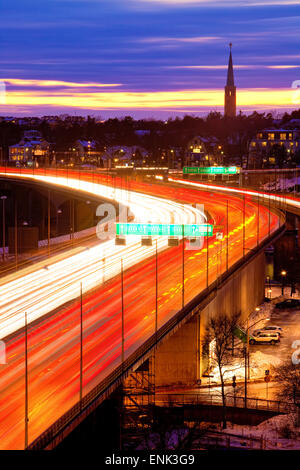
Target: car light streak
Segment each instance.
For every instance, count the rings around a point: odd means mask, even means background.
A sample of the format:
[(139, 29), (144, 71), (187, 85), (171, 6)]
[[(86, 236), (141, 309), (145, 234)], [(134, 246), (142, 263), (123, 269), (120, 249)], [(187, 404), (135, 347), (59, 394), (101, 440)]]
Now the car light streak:
[[(120, 268), (120, 257), (124, 257), (124, 338), (125, 358), (155, 333), (156, 299), (155, 285), (156, 263), (154, 247), (141, 247), (140, 239), (128, 239), (128, 246), (115, 246), (112, 241), (107, 241), (80, 252), (68, 251), (64, 253), (65, 259), (57, 258), (47, 260), (47, 270), (39, 264), (36, 272), (25, 270), (2, 279), (0, 283), (5, 302), (0, 304), (3, 316), (9, 311), (6, 327), (16, 329), (20, 323), (23, 328), (24, 304), (35, 314), (34, 306), (38, 305), (44, 312), (68, 298), (76, 299), (39, 318), (38, 322), (28, 327), (29, 413), (29, 442), (31, 442), (74, 405), (78, 403), (80, 386), (79, 375), (80, 314), (79, 285), (83, 279), (84, 296), (83, 301), (83, 397), (97, 385), (121, 363), (121, 322), (122, 314), (121, 291)], [(167, 248), (167, 240), (159, 238), (157, 310), (159, 329), (182, 308), (182, 282), (184, 273), (185, 303), (191, 300), (226, 271), (226, 244), (228, 248), (228, 267), (243, 257), (243, 230), (248, 249), (253, 249), (278, 227), (279, 215), (262, 205), (258, 214), (256, 203), (249, 198), (244, 211), (242, 200), (235, 195), (226, 195), (191, 187), (131, 182), (131, 191), (114, 188), (113, 184), (120, 187), (122, 183), (121, 179), (112, 180), (105, 175), (82, 174), (70, 171), (65, 183), (73, 185), (75, 190), (96, 192), (100, 181), (107, 184), (99, 193), (100, 197), (104, 195), (116, 196), (137, 212), (145, 216), (159, 207), (159, 215), (153, 215), (153, 220), (171, 221), (173, 210), (187, 220), (197, 215), (193, 209), (182, 204), (203, 203), (214, 224), (225, 225), (227, 204), (229, 208), (228, 236), (225, 232), (223, 242), (213, 236), (208, 243), (209, 257), (206, 244), (192, 251), (185, 250), (185, 268), (182, 272), (182, 246)], [(20, 329), (6, 339), (8, 363), (0, 367), (0, 445), (2, 449), (22, 449), (24, 445), (24, 330)], [(52, 177), (56, 170), (48, 171), (53, 185), (62, 180)], [(45, 177), (44, 170), (35, 171), (37, 177)], [(65, 177), (66, 171), (60, 170), (61, 176)], [(257, 235), (258, 216), (260, 230)], [(33, 176), (28, 172), (27, 179)], [(86, 181), (92, 185), (87, 188)]]
[(249, 196), (253, 196), (262, 198), (265, 200), (270, 200), (276, 203), (281, 203), (283, 202), (298, 208), (300, 208), (300, 201), (292, 197), (282, 196), (270, 193), (266, 193), (261, 191), (257, 191), (244, 189), (239, 189), (231, 187), (218, 185), (208, 184), (196, 182), (188, 180), (182, 180), (178, 178), (169, 177), (168, 181), (188, 186), (196, 187), (204, 189), (221, 191), (227, 193), (232, 193), (241, 194)]
[[(109, 240), (89, 249), (53, 264), (49, 264), (46, 269), (42, 269), (9, 282), (5, 284), (5, 278), (1, 280), (0, 311), (0, 337), (3, 338), (16, 331), (24, 326), (24, 311), (27, 312), (29, 323), (41, 317), (78, 296), (81, 281), (84, 293), (99, 285), (99, 278), (107, 280), (117, 275), (120, 271), (120, 259), (123, 259), (124, 270), (155, 254), (155, 245), (147, 248), (141, 246), (140, 241), (129, 237), (126, 246), (116, 246), (113, 240)], [(131, 211), (141, 223), (172, 223), (187, 224), (205, 220), (205, 214), (198, 209), (171, 201), (167, 201), (157, 197), (141, 194), (131, 191), (111, 187), (71, 178), (36, 175), (21, 175), (24, 177), (95, 195), (121, 203), (125, 201)], [(167, 248), (167, 237), (156, 237), (159, 250)], [(108, 264), (103, 262), (104, 258), (109, 260)]]

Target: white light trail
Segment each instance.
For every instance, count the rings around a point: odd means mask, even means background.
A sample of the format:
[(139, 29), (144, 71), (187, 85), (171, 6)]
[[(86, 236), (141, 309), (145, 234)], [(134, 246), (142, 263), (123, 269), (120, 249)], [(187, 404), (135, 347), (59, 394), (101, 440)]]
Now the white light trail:
[[(120, 260), (123, 259), (124, 270), (155, 254), (155, 240), (157, 240), (159, 251), (168, 247), (167, 237), (161, 237), (153, 238), (154, 245), (149, 247), (141, 246), (140, 238), (128, 237), (126, 246), (116, 246), (114, 240), (105, 241), (74, 255), (66, 254), (66, 258), (62, 260), (51, 264), (51, 258), (46, 262), (46, 266), (23, 276), (16, 275), (16, 279), (12, 280), (10, 274), (8, 283), (6, 278), (1, 279), (0, 312), (0, 339), (24, 327), (24, 313), (26, 310), (29, 323), (54, 310), (65, 303), (79, 296), (81, 281), (84, 293), (119, 274), (121, 265)], [(114, 188), (96, 183), (76, 179), (38, 175), (21, 175), (21, 177), (68, 188), (85, 193), (89, 193), (107, 199), (114, 200), (127, 206), (137, 219), (145, 223), (174, 223), (187, 224), (204, 222), (206, 218), (204, 213), (195, 208), (168, 200), (123, 189)]]
[(201, 188), (209, 190), (215, 190), (219, 191), (246, 195), (259, 197), (264, 199), (269, 200), (276, 202), (283, 202), (287, 204), (295, 207), (300, 208), (300, 201), (284, 196), (280, 196), (270, 193), (266, 193), (258, 191), (252, 190), (239, 189), (228, 187), (207, 184), (178, 179), (169, 177), (167, 181), (174, 182), (180, 184)]

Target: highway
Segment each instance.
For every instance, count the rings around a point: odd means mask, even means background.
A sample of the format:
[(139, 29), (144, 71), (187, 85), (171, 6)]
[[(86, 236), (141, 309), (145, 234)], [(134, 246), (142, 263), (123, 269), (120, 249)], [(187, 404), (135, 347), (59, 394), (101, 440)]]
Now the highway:
[[(29, 371), (29, 443), (79, 400), (80, 311), (79, 292), (81, 281), (84, 293), (83, 300), (83, 395), (88, 392), (121, 363), (121, 316), (122, 308), (120, 268), (120, 258), (124, 258), (124, 292), (125, 358), (154, 333), (155, 319), (155, 270), (156, 264), (154, 247), (141, 247), (139, 241), (134, 240), (125, 247), (115, 246), (112, 240), (60, 261), (29, 275), (19, 276), (7, 283), (1, 281), (1, 329), (2, 337), (10, 335), (6, 340), (7, 352), (7, 365), (0, 365), (0, 449), (24, 449), (25, 384), (24, 337), (24, 308), (29, 314), (28, 349)], [(246, 249), (256, 247), (258, 236), (260, 241), (268, 236), (268, 221), (272, 232), (278, 227), (278, 216), (262, 206), (257, 210), (257, 205), (248, 198), (246, 202), (245, 223), (243, 228), (243, 201), (235, 196), (228, 196), (195, 189), (131, 182), (123, 189), (119, 180), (109, 181), (107, 177), (98, 177), (86, 175), (79, 180), (74, 173), (69, 177), (34, 174), (36, 179), (66, 186), (124, 202), (124, 197), (134, 212), (152, 221), (174, 222), (174, 213), (179, 223), (192, 223), (197, 215), (196, 210), (182, 204), (202, 203), (216, 226), (226, 222), (227, 200), (229, 207), (229, 267), (243, 255), (243, 229), (245, 233)], [(158, 241), (158, 328), (182, 308), (182, 246), (168, 248), (166, 238)], [(223, 241), (210, 238), (208, 243), (209, 257), (207, 277), (207, 247), (185, 252), (184, 274), (185, 302), (190, 300), (226, 269), (226, 233)], [(258, 235), (257, 228), (258, 215), (260, 220)]]

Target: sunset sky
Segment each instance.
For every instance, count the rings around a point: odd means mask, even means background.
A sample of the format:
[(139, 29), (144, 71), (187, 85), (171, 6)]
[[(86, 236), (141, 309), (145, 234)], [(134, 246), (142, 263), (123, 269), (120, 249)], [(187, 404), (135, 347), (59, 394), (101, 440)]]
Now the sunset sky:
[(300, 93), (292, 89), (292, 83), (300, 79), (300, 1), (285, 0), (75, 0), (15, 0), (11, 2), (0, 2), (1, 28), (0, 76), (7, 90), (0, 83), (0, 115), (88, 114), (105, 118), (130, 114), (136, 117), (165, 117), (188, 114), (201, 115), (213, 110), (223, 110), (223, 88), (225, 84), (229, 50), (228, 44), (232, 41), (238, 108), (246, 112), (253, 110), (281, 112), (285, 109), (300, 108)]

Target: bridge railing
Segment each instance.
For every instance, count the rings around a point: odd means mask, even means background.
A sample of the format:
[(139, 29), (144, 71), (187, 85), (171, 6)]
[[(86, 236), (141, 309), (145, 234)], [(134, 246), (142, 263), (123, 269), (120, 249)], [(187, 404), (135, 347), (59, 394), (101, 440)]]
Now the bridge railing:
[[(252, 397), (247, 397), (245, 406), (245, 396), (234, 396), (234, 394), (226, 394), (226, 406), (266, 411), (272, 411), (280, 414), (294, 412), (296, 407), (293, 403), (289, 402), (274, 400), (270, 400)], [(167, 393), (169, 394), (158, 394), (156, 398), (156, 404), (163, 406), (209, 405), (212, 406), (223, 406), (222, 398), (221, 394), (201, 395), (201, 393), (195, 394), (189, 393), (173, 394)]]

